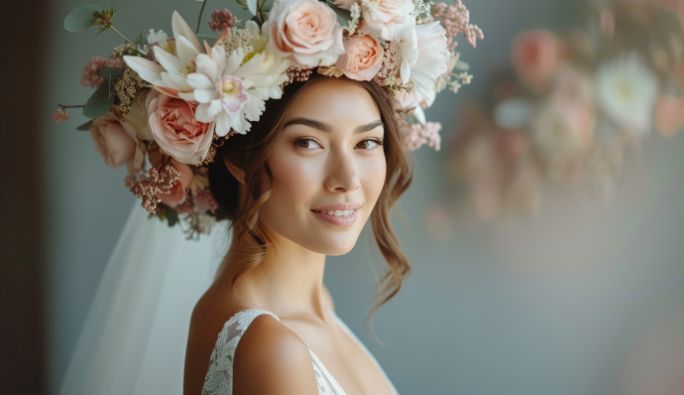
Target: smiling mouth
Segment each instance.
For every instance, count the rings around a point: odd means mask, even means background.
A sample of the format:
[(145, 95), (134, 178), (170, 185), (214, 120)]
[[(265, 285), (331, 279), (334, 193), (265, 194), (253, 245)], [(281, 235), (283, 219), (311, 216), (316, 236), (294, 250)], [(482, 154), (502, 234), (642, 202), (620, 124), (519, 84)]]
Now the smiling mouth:
[(328, 223), (340, 226), (348, 226), (354, 223), (358, 215), (358, 208), (353, 210), (310, 210), (317, 215), (317, 217)]

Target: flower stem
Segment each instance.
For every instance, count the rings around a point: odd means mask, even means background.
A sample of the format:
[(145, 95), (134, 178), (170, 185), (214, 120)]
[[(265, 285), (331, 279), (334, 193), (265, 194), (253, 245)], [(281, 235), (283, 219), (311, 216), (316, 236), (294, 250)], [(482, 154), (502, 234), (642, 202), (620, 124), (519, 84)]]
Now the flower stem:
[(113, 25), (112, 24), (109, 28), (120, 36), (126, 41), (131, 44), (136, 46), (137, 49), (137, 45), (129, 39), (122, 33)]
[(202, 17), (208, 0), (203, 0), (198, 17), (196, 27), (195, 33), (197, 34), (199, 30)]
[(86, 106), (84, 105), (67, 105), (59, 104), (58, 102), (58, 107), (63, 108), (61, 109), (76, 108), (83, 108)]

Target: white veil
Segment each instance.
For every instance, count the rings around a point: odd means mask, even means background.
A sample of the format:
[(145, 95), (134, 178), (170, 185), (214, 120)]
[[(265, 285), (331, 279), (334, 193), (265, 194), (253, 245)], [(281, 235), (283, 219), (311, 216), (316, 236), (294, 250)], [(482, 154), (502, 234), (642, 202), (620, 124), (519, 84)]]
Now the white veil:
[(209, 285), (228, 246), (227, 227), (218, 222), (210, 235), (202, 235), (200, 240), (187, 240), (179, 226), (170, 227), (156, 218), (148, 219), (146, 211), (136, 202), (104, 271), (65, 375), (60, 391), (62, 395), (97, 394), (181, 394), (185, 351), (191, 312), (197, 300)]

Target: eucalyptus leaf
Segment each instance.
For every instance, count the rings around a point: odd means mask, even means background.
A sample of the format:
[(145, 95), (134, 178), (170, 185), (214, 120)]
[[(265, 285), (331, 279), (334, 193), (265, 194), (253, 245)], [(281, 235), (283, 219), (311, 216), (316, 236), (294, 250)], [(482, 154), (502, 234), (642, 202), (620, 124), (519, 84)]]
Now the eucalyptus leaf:
[(97, 118), (105, 114), (112, 107), (114, 100), (114, 96), (109, 84), (105, 82), (91, 95), (84, 107), (83, 111), (84, 115), (92, 119)]
[(63, 24), (65, 30), (75, 33), (79, 33), (84, 31), (93, 26), (94, 13), (104, 10), (100, 6), (92, 4), (83, 4), (73, 9), (65, 18)]
[(89, 121), (83, 124), (79, 125), (76, 129), (82, 131), (89, 131), (93, 122), (94, 121), (90, 120)]
[(121, 76), (123, 72), (123, 70), (119, 68), (110, 68), (106, 67), (108, 68), (103, 68), (98, 71), (98, 74), (104, 78), (106, 82), (105, 83), (109, 82), (113, 82)]

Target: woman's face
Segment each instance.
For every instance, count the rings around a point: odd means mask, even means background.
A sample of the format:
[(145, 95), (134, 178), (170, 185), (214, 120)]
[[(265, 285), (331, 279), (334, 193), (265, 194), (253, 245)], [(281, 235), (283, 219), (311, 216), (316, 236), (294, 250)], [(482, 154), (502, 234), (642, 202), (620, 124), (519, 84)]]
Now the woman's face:
[(284, 113), (282, 125), (267, 161), (273, 176), (272, 194), (260, 211), (261, 222), (276, 239), (285, 238), (309, 250), (327, 255), (343, 255), (353, 248), (383, 188), (386, 174), (386, 163), (382, 143), (384, 131), (380, 113), (370, 94), (360, 86), (350, 81), (333, 78), (326, 78), (311, 83), (300, 90)]

